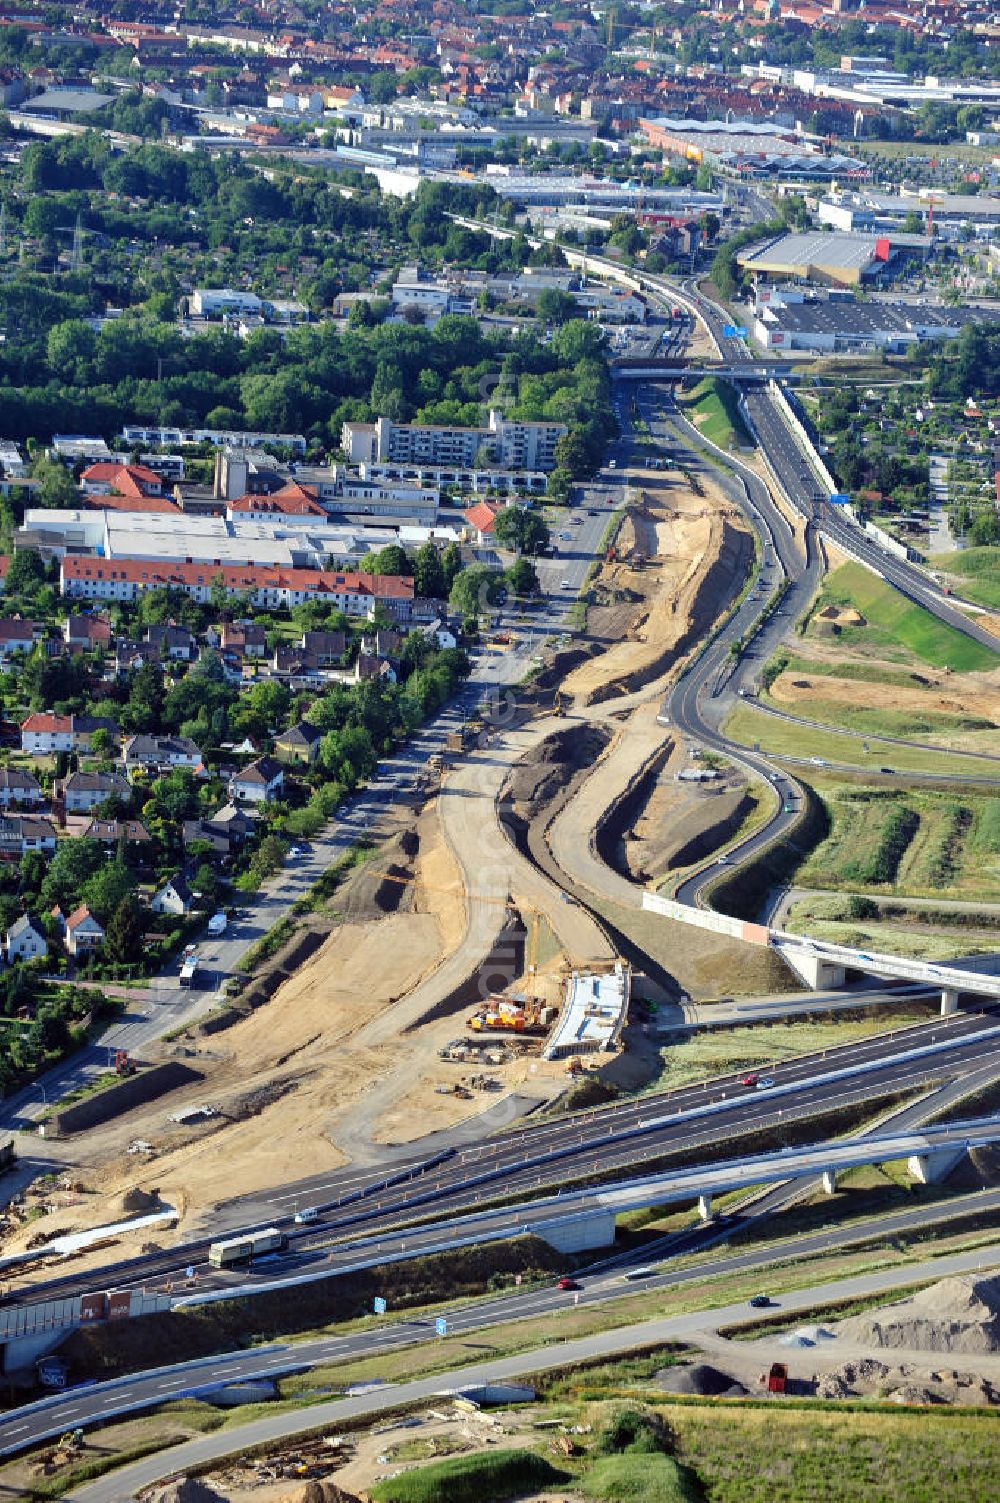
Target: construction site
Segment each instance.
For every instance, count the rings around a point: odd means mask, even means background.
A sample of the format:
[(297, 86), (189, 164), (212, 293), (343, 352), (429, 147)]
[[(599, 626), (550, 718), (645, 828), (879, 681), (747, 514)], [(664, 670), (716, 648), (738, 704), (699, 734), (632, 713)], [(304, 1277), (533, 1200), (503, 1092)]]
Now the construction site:
[[(389, 1148), (452, 1129), (504, 1101), (513, 1115), (553, 1105), (583, 1075), (635, 1084), (654, 1077), (661, 1066), (655, 1040), (629, 1019), (633, 992), (666, 1003), (661, 973), (697, 987), (704, 937), (695, 932), (653, 939), (641, 907), (641, 873), (656, 870), (679, 805), (738, 820), (744, 793), (728, 775), (717, 791), (674, 779), (686, 756), (654, 717), (663, 687), (741, 586), (753, 550), (739, 514), (707, 477), (694, 484), (681, 473), (639, 472), (632, 509), (588, 589), (586, 629), (565, 645), (553, 644), (517, 699), (517, 715), (501, 727), (480, 715), (452, 738), (427, 783), (369, 834), (376, 848), (342, 880), (330, 901), (301, 921), (287, 945), (256, 970), (251, 985), (220, 1014), (157, 1045), (146, 1064), (180, 1063), (192, 1074), (188, 1084), (59, 1143), (71, 1179), (32, 1190), (3, 1229), (6, 1253), (91, 1224), (108, 1196), (139, 1190), (172, 1210), (176, 1222), (112, 1239), (123, 1249), (168, 1241), (207, 1226), (218, 1203), (348, 1163), (370, 1164)], [(600, 856), (607, 821), (640, 783), (643, 796), (625, 838), (626, 866)], [(653, 959), (636, 977), (614, 934), (620, 930)], [(715, 942), (703, 985), (715, 988), (727, 946)], [(108, 1254), (76, 1251), (80, 1265)]]

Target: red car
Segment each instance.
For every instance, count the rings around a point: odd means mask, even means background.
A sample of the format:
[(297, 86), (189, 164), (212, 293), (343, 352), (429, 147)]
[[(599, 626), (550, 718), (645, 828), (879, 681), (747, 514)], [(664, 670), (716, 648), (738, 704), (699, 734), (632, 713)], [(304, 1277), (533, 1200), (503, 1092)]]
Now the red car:
[(580, 1289), (579, 1283), (569, 1276), (563, 1276), (558, 1279), (557, 1284), (557, 1289), (565, 1291), (576, 1291)]
[(759, 1074), (752, 1072), (741, 1077), (741, 1084), (746, 1087), (751, 1088), (755, 1088), (759, 1082)]

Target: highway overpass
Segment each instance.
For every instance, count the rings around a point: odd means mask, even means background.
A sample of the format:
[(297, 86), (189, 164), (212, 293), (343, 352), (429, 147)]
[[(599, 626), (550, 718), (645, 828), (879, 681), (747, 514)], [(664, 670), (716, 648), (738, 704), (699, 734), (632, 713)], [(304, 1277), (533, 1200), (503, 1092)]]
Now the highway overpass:
[(786, 380), (793, 374), (786, 365), (780, 365), (751, 362), (735, 364), (723, 361), (711, 362), (689, 362), (681, 358), (632, 357), (612, 361), (610, 366), (613, 377), (617, 380), (647, 381), (693, 379), (714, 376), (739, 383), (766, 383), (776, 378)]

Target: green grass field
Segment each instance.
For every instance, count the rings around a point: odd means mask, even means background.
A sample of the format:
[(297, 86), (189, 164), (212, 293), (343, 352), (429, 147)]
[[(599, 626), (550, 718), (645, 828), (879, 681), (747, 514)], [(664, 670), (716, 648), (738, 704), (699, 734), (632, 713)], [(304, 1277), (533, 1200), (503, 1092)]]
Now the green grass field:
[(1000, 770), (996, 764), (959, 753), (936, 752), (912, 746), (871, 743), (865, 752), (862, 737), (830, 726), (809, 727), (783, 721), (745, 704), (739, 704), (725, 722), (725, 733), (734, 741), (775, 755), (808, 760), (813, 758), (874, 771), (884, 766), (898, 773), (995, 776)]
[(934, 568), (949, 577), (953, 588), (968, 599), (991, 609), (1000, 609), (1000, 547), (975, 547), (964, 550), (933, 556), (930, 561)]
[(736, 394), (728, 384), (715, 377), (707, 377), (679, 398), (679, 404), (686, 416), (709, 441), (724, 449), (753, 445), (739, 412)]
[[(832, 820), (831, 831), (796, 872), (796, 883), (822, 889), (993, 900), (1000, 898), (1000, 814), (996, 800), (988, 794), (864, 788), (832, 783), (820, 790)], [(957, 937), (951, 949), (969, 942)]]
[(971, 1503), (1000, 1496), (1000, 1429), (995, 1414), (928, 1410), (909, 1412), (823, 1409), (775, 1404), (747, 1406), (684, 1403), (671, 1405), (668, 1417), (676, 1437), (678, 1459), (692, 1468), (701, 1481), (707, 1503), (860, 1503)]
[(817, 603), (819, 609), (830, 604), (857, 609), (865, 618), (867, 626), (844, 628), (840, 637), (847, 643), (882, 645), (888, 640), (923, 662), (957, 672), (984, 671), (1000, 667), (1000, 642), (996, 652), (968, 638), (910, 601), (859, 564), (847, 563), (828, 576)]
[(663, 1048), (664, 1070), (655, 1083), (655, 1089), (674, 1088), (730, 1071), (770, 1066), (807, 1053), (836, 1047), (887, 1030), (927, 1021), (917, 1008), (908, 1014), (894, 1015), (890, 1024), (885, 1013), (880, 1011), (856, 1022), (844, 1022), (833, 1019), (816, 1022), (777, 1023), (726, 1031), (709, 1031), (688, 1036), (682, 1042)]

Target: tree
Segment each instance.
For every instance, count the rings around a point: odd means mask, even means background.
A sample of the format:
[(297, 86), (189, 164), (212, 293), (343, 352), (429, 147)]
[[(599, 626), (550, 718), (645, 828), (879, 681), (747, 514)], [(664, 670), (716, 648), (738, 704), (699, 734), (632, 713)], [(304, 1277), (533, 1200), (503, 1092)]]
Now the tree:
[(579, 314), (579, 305), (572, 295), (560, 289), (547, 287), (542, 290), (538, 297), (536, 306), (538, 317), (548, 323), (562, 325)]
[(17, 548), (9, 564), (5, 584), (5, 591), (8, 596), (33, 593), (37, 586), (45, 582), (45, 567), (40, 555), (36, 550), (29, 548)]
[(413, 570), (415, 594), (423, 598), (441, 598), (447, 594), (448, 586), (440, 553), (432, 542), (427, 542), (420, 547), (415, 556)]
[(548, 545), (550, 534), (545, 522), (535, 511), (515, 506), (508, 506), (498, 511), (494, 523), (494, 536), (499, 545), (533, 556)]
[(137, 885), (136, 878), (119, 854), (114, 859), (106, 864), (85, 882), (81, 896), (99, 921), (106, 924), (119, 907), (133, 892)]
[(33, 477), (40, 483), (35, 495), (42, 506), (54, 508), (71, 508), (76, 506), (78, 501), (77, 491), (72, 475), (60, 461), (51, 459), (43, 452), (35, 461), (32, 467)]
[(399, 575), (408, 576), (413, 572), (410, 561), (404, 548), (397, 544), (390, 544), (374, 553), (367, 555), (364, 562), (366, 570), (376, 575)]
[(127, 963), (137, 959), (142, 955), (145, 927), (144, 912), (133, 892), (127, 892), (112, 912), (105, 927), (104, 952), (109, 960), (119, 963)]
[(594, 462), (590, 447), (584, 434), (575, 427), (557, 440), (554, 453), (557, 468), (566, 470), (572, 479), (579, 479), (591, 473), (594, 467)]
[(526, 596), (535, 593), (538, 589), (538, 577), (534, 566), (527, 558), (522, 556), (516, 560), (512, 566), (505, 571), (504, 577), (510, 590), (518, 596)]
[(453, 608), (466, 618), (474, 618), (495, 604), (502, 577), (500, 572), (481, 564), (474, 564), (464, 569), (456, 578), (451, 588), (449, 599)]

